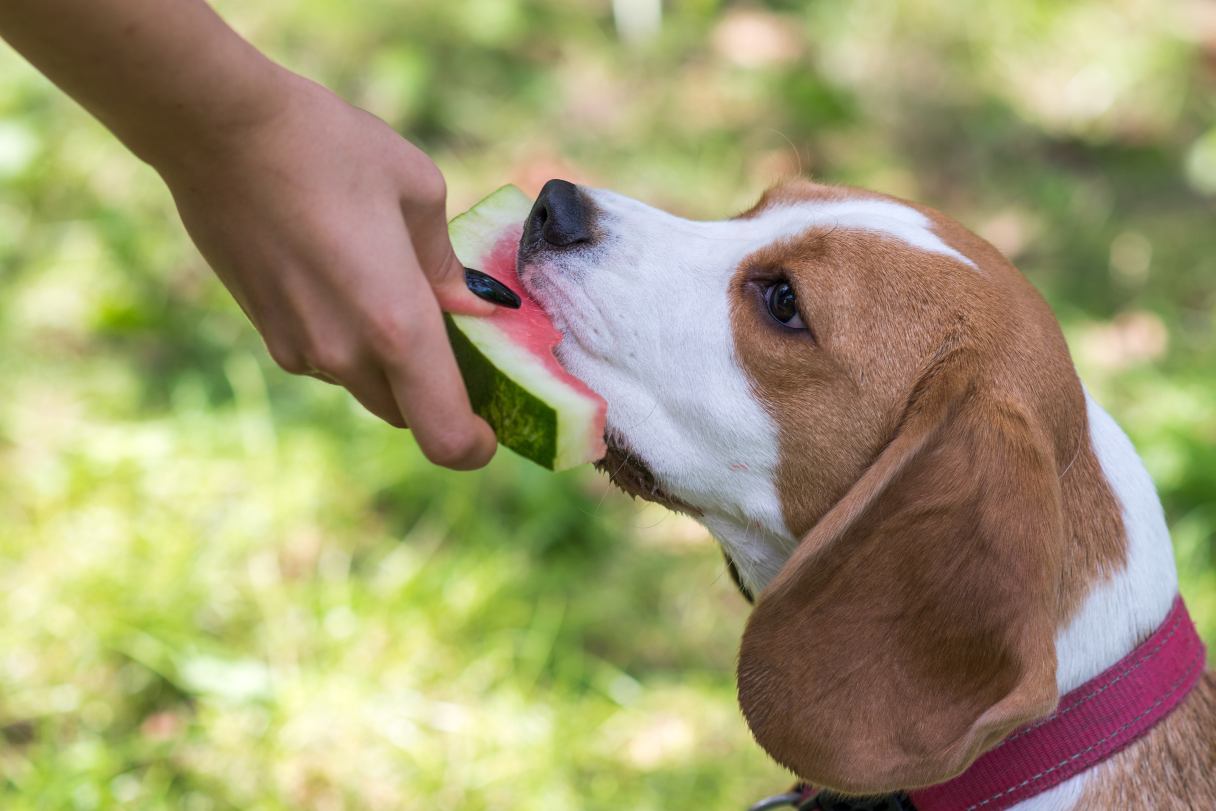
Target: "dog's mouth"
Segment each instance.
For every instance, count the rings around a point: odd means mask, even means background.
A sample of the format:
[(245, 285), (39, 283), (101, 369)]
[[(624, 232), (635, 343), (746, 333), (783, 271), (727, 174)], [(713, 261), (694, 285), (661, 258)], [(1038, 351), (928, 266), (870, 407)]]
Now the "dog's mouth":
[(604, 457), (594, 464), (597, 469), (607, 474), (613, 484), (632, 496), (656, 503), (678, 512), (695, 517), (701, 516), (702, 512), (696, 507), (672, 495), (662, 488), (651, 469), (618, 438), (610, 432), (604, 436), (607, 450)]
[[(695, 517), (702, 516), (701, 510), (667, 492), (650, 469), (611, 428), (604, 435), (606, 451), (603, 457), (594, 463), (596, 469), (606, 474), (614, 485), (631, 496), (662, 505), (670, 509)], [(516, 259), (518, 277), (525, 292), (539, 304), (563, 337), (555, 349), (559, 362), (563, 362), (563, 352), (570, 338), (579, 343), (580, 337), (564, 315), (574, 310), (568, 294), (546, 277), (540, 265), (534, 259), (534, 246), (526, 245), (526, 233), (521, 240)]]

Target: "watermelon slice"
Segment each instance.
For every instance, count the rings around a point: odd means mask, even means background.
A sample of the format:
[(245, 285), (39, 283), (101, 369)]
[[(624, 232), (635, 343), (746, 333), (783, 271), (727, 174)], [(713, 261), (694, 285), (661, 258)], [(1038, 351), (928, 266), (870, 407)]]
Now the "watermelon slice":
[(515, 252), (533, 202), (514, 185), (500, 188), (448, 224), (454, 251), (463, 264), (496, 278), (522, 297), (519, 309), (500, 307), (487, 318), (453, 314), (447, 316), (448, 333), (475, 412), (484, 418), (495, 431), (500, 444), (549, 469), (560, 470), (600, 459), (604, 454), (605, 401), (561, 367), (553, 352), (562, 336), (538, 304), (527, 295), (518, 281)]

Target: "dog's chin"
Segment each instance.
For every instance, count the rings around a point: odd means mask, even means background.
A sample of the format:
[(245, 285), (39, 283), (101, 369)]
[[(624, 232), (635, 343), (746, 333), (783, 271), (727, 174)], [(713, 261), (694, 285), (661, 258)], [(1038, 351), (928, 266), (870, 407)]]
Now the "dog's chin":
[(659, 504), (675, 511), (698, 518), (702, 513), (698, 508), (670, 494), (663, 488), (650, 468), (616, 437), (609, 431), (605, 437), (607, 451), (604, 457), (595, 463), (595, 467), (608, 475), (611, 482), (618, 488), (634, 497)]

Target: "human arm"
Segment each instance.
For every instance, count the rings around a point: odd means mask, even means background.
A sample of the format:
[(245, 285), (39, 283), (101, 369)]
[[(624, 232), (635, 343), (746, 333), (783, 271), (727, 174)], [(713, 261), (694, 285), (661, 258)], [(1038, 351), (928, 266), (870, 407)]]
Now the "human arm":
[(483, 315), (493, 308), (468, 292), (446, 233), (445, 186), (441, 172), (427, 156), (374, 116), (351, 106), (323, 88), (271, 62), (231, 29), (201, 0), (0, 0), (0, 36), (110, 129), (165, 179), (193, 241), (264, 337), (271, 355), (287, 371), (313, 375), (343, 385), (369, 410), (396, 426), (410, 425), (429, 460), (462, 470), (483, 465), (496, 449), (491, 428), (472, 412), (442, 324), (442, 310)]

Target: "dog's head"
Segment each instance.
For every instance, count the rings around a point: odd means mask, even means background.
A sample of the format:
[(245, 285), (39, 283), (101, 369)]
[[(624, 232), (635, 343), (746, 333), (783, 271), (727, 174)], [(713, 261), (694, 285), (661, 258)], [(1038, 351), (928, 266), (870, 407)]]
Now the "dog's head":
[[(752, 210), (723, 222), (690, 222), (609, 192), (552, 181), (537, 200), (520, 245), (521, 280), (562, 329), (561, 361), (608, 401), (609, 454), (601, 465), (627, 490), (697, 515), (722, 543), (746, 590), (759, 597), (740, 650), (739, 691), (744, 712), (760, 744), (800, 776), (837, 789), (867, 793), (930, 784), (951, 777), (1020, 723), (1050, 711), (1057, 699), (1053, 637), (1079, 590), (1063, 559), (1067, 538), (1112, 529), (1078, 524), (1069, 510), (1084, 501), (1088, 523), (1119, 520), (1087, 442), (1084, 397), (1056, 322), (1039, 295), (993, 247), (938, 212), (870, 192), (799, 182), (772, 189)], [(1074, 486), (1060, 483), (1069, 465), (1081, 464)]]

